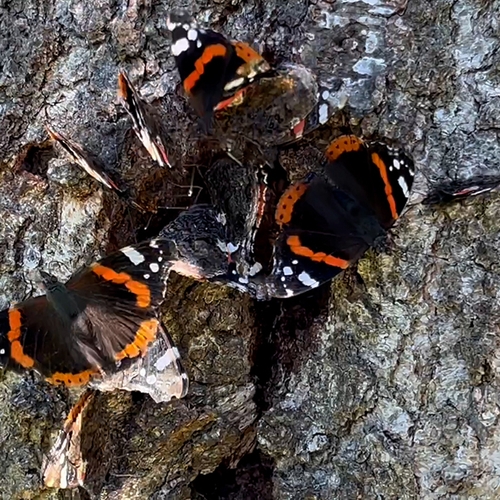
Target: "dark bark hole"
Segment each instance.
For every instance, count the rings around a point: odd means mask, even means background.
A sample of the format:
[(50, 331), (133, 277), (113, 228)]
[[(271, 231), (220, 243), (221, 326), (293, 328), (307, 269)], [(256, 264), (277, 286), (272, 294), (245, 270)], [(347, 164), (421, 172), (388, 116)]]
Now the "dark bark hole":
[(191, 483), (192, 500), (248, 500), (252, 499), (267, 500), (272, 500), (272, 479), (274, 463), (270, 457), (259, 451), (255, 451), (242, 458), (235, 469), (231, 469), (224, 465), (219, 466), (212, 474), (200, 475)]
[(18, 170), (23, 170), (39, 177), (46, 179), (49, 160), (50, 160), (56, 156), (52, 145), (50, 141), (46, 141), (38, 144), (37, 143), (33, 143), (26, 145), (19, 155), (16, 162), (15, 169)]

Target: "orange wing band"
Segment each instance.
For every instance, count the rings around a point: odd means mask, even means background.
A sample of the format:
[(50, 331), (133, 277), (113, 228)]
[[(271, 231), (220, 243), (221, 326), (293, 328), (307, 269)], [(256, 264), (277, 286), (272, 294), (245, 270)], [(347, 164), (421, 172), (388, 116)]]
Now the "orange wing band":
[(348, 152), (355, 152), (359, 150), (364, 146), (364, 142), (359, 138), (353, 135), (343, 135), (334, 140), (328, 147), (326, 151), (326, 156), (329, 161), (332, 162), (338, 159), (343, 153)]
[(307, 189), (307, 184), (303, 182), (299, 182), (289, 187), (283, 194), (280, 199), (275, 215), (275, 219), (278, 225), (281, 227), (285, 224), (289, 223), (292, 217), (294, 205), (303, 195)]
[(11, 309), (9, 312), (9, 318), (10, 330), (6, 336), (11, 344), (10, 355), (15, 362), (25, 368), (33, 368), (35, 364), (34, 359), (24, 353), (23, 347), (20, 341), (21, 335), (22, 318), (20, 310), (16, 309)]
[(206, 47), (200, 58), (195, 62), (195, 69), (184, 81), (183, 85), (186, 92), (190, 94), (192, 90), (204, 72), (206, 65), (210, 62), (216, 57), (226, 57), (227, 50), (225, 46), (220, 44), (210, 45), (211, 46)]
[(126, 358), (133, 358), (146, 353), (149, 343), (155, 340), (158, 329), (159, 323), (157, 319), (150, 319), (142, 322), (136, 334), (134, 341), (126, 346), (122, 351), (115, 355), (115, 360), (120, 360)]
[(333, 267), (337, 267), (342, 269), (346, 269), (350, 265), (349, 261), (336, 257), (327, 254), (323, 252), (315, 252), (307, 247), (303, 246), (299, 237), (295, 235), (287, 237), (287, 243), (290, 247), (292, 252), (297, 255), (309, 258), (316, 262), (321, 262)]
[(387, 171), (387, 167), (383, 161), (377, 153), (372, 153), (371, 157), (373, 162), (378, 168), (385, 187), (385, 192), (393, 219), (398, 219), (399, 215), (397, 211), (396, 204), (393, 194), (392, 187), (389, 181)]
[(97, 275), (105, 280), (118, 284), (123, 284), (132, 293), (136, 296), (136, 302), (139, 308), (148, 308), (151, 304), (151, 294), (149, 288), (144, 284), (133, 280), (129, 274), (122, 272), (117, 274), (113, 269), (97, 264), (92, 265), (92, 271)]

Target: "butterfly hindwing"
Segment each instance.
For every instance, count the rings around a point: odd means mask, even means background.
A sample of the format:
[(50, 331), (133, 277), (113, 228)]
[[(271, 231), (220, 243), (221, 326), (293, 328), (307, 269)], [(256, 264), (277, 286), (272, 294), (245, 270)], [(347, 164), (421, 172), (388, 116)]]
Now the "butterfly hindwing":
[(95, 397), (95, 390), (89, 389), (82, 394), (77, 402), (70, 411), (61, 431), (56, 441), (49, 452), (44, 458), (42, 465), (42, 475), (44, 483), (46, 487), (63, 489), (83, 486), (85, 477), (85, 464), (82, 456), (81, 447), (81, 435), (83, 422), (83, 418), (87, 409), (92, 403)]
[(144, 356), (128, 360), (127, 364), (120, 367), (120, 370), (113, 373), (107, 373), (105, 377), (93, 381), (91, 386), (103, 391), (112, 391), (118, 389), (130, 391), (135, 391), (150, 395), (157, 403), (170, 401), (174, 397), (178, 399), (182, 398), (187, 394), (189, 386), (189, 380), (181, 361), (180, 354), (172, 339), (161, 324), (156, 338), (152, 343)]
[(384, 232), (377, 220), (371, 212), (362, 208), (351, 196), (334, 186), (324, 177), (313, 174), (306, 179), (290, 186), (280, 199), (276, 213), (276, 220), (282, 229), (274, 245), (273, 268), (267, 281), (272, 282), (275, 289), (274, 296), (284, 297), (296, 295), (330, 280), (345, 269), (362, 255), (378, 236)]

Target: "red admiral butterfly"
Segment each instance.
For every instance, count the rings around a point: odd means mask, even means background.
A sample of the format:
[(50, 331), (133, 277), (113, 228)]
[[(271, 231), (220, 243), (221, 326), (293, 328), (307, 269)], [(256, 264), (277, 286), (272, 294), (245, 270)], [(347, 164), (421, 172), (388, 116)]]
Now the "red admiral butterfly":
[(286, 64), (273, 69), (262, 56), (245, 43), (230, 41), (220, 33), (199, 28), (191, 16), (183, 13), (170, 15), (167, 25), (172, 34), (171, 50), (174, 55), (184, 89), (196, 111), (209, 123), (215, 111), (217, 130), (227, 149), (237, 149), (241, 141), (254, 141), (265, 147), (278, 145), (295, 141), (315, 128), (327, 122), (333, 110), (329, 103), (330, 94), (326, 88), (318, 88), (315, 77), (309, 69), (297, 64)]
[(124, 108), (127, 112), (132, 120), (134, 130), (137, 136), (152, 158), (155, 161), (161, 166), (166, 166), (171, 167), (167, 153), (167, 149), (163, 140), (163, 133), (159, 121), (154, 119), (154, 113), (150, 106), (141, 99), (124, 72), (120, 72), (118, 79), (118, 94), (119, 100)]
[(42, 273), (42, 283), (47, 295), (31, 298), (0, 312), (0, 363), (4, 367), (20, 371), (31, 368), (43, 375), (50, 383), (71, 386), (84, 385), (108, 371), (115, 371), (118, 362), (144, 355), (150, 344), (156, 339), (159, 328), (158, 309), (164, 298), (166, 273), (171, 263), (172, 245), (169, 241), (158, 239), (125, 248), (77, 271), (65, 285), (49, 274)]
[(275, 244), (273, 269), (265, 284), (272, 296), (286, 297), (296, 295), (331, 279), (354, 262), (381, 236), (393, 225), (405, 207), (413, 181), (414, 173), (412, 160), (404, 153), (379, 142), (365, 142), (354, 136), (342, 136), (331, 143), (326, 152), (328, 162), (322, 174), (313, 174), (306, 179), (291, 186), (282, 196), (276, 211), (276, 219), (281, 231)]
[(131, 199), (130, 195), (127, 191), (120, 188), (117, 185), (104, 170), (99, 161), (91, 154), (86, 151), (81, 145), (57, 132), (49, 126), (45, 126), (51, 138), (55, 143), (59, 144), (68, 157), (69, 161), (77, 164), (88, 174), (100, 183), (117, 194), (122, 199), (141, 212), (145, 211), (143, 207)]
[(471, 179), (464, 181), (453, 181), (435, 186), (422, 202), (424, 205), (439, 204), (462, 200), (470, 197), (475, 196), (498, 190), (500, 186), (500, 179), (493, 177), (480, 177)]
[(221, 34), (214, 31), (201, 29), (189, 14), (182, 12), (180, 13), (171, 13), (167, 22), (167, 27), (172, 33), (172, 42), (171, 51), (175, 59), (184, 90), (189, 97), (194, 108), (200, 116), (210, 119), (215, 109), (221, 109), (235, 103), (243, 94), (244, 88), (261, 76), (270, 72), (271, 67), (264, 58), (246, 43), (237, 41), (230, 41)]
[[(250, 262), (246, 267), (248, 272), (241, 272), (242, 267), (230, 254), (228, 272), (225, 277), (215, 276), (211, 280), (218, 282), (232, 282), (233, 286), (251, 293), (260, 299), (295, 296), (330, 280), (358, 259), (381, 236), (393, 225), (405, 207), (413, 182), (414, 173), (412, 160), (401, 150), (392, 148), (380, 142), (366, 142), (354, 136), (342, 136), (331, 143), (326, 152), (327, 163), (322, 167), (311, 173), (304, 179), (288, 187), (279, 200), (275, 215), (275, 222), (278, 227), (278, 235), (273, 244), (273, 265), (269, 273), (257, 262)], [(257, 249), (255, 240), (251, 242), (254, 255)], [(238, 246), (231, 243), (231, 248)]]
[(89, 175), (103, 185), (119, 194), (123, 194), (123, 192), (105, 171), (98, 161), (86, 152), (83, 149), (80, 145), (54, 130), (54, 129), (47, 125), (46, 129), (51, 139), (56, 143), (60, 145), (72, 162), (76, 163), (78, 165)]

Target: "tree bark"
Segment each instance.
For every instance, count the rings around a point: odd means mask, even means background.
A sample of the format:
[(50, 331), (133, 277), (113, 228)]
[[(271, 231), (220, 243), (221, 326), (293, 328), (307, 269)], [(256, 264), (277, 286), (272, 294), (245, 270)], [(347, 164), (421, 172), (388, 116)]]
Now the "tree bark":
[[(223, 2), (188, 2), (188, 8), (209, 26), (259, 46), (276, 61), (297, 61), (314, 69), (323, 85), (330, 89), (330, 102), (344, 108), (344, 124), (359, 135), (394, 139), (413, 154), (418, 173), (411, 207), (394, 229), (387, 249), (370, 251), (355, 267), (312, 294), (288, 300), (257, 303), (236, 291), (174, 277), (169, 284), (164, 319), (181, 352), (193, 384), (187, 399), (159, 406), (145, 396), (119, 392), (101, 395), (88, 416), (83, 438), (89, 464), (88, 491), (97, 498), (353, 499), (358, 498), (414, 499), (463, 498), (493, 499), (499, 497), (500, 379), (499, 307), (500, 205), (496, 194), (442, 207), (424, 207), (418, 202), (438, 181), (500, 174), (499, 0), (426, 1), (380, 0), (363, 2), (314, 0)], [(192, 163), (201, 161), (193, 141), (194, 116), (176, 89), (178, 78), (169, 49), (166, 18), (173, 2), (91, 0), (6, 0), (0, 1), (0, 208), (0, 294), (2, 308), (35, 292), (27, 272), (39, 267), (65, 279), (79, 266), (109, 251), (156, 233), (178, 212), (152, 208), (187, 205)], [(0, 386), (0, 498), (68, 498), (67, 491), (41, 491), (40, 464), (76, 395), (47, 385), (31, 375), (6, 374)], [(145, 98), (163, 115), (180, 162), (168, 173), (154, 165), (131, 132), (129, 120), (115, 102), (118, 70), (125, 69)], [(58, 156), (43, 129), (47, 122), (79, 142), (101, 159), (109, 172), (118, 175), (149, 213), (139, 214)], [(280, 162), (293, 172), (310, 148), (323, 147), (325, 139), (340, 130), (338, 124), (320, 132), (318, 145), (308, 143), (280, 153)], [(89, 498), (82, 489), (72, 497)]]

